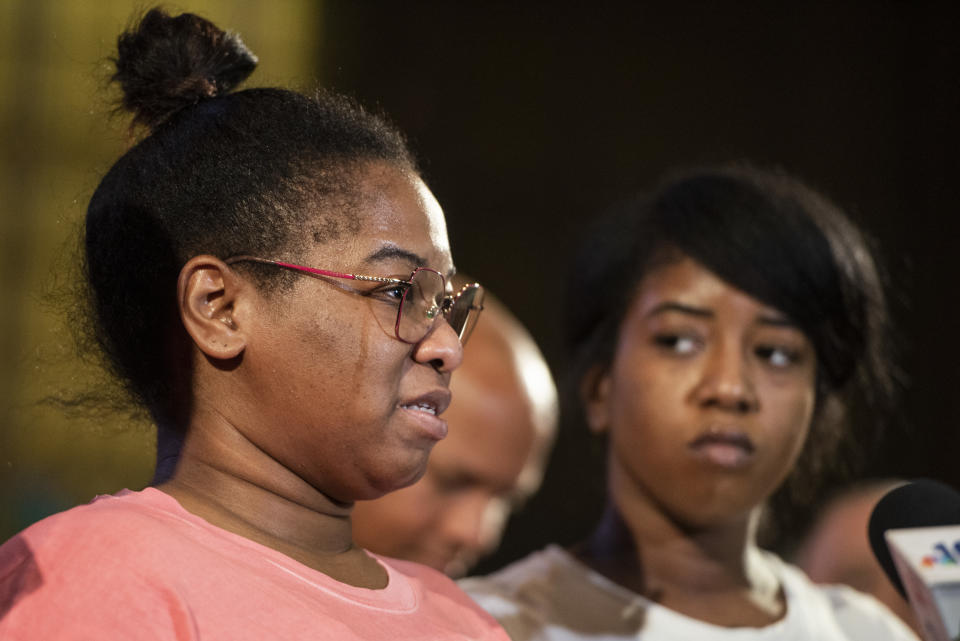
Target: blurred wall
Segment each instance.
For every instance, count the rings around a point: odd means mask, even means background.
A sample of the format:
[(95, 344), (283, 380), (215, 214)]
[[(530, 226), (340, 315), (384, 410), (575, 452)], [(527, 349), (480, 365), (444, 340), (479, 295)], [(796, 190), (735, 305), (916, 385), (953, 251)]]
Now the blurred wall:
[[(79, 320), (69, 313), (69, 288), (76, 266), (76, 241), (87, 202), (102, 175), (127, 146), (127, 117), (111, 115), (118, 94), (108, 84), (116, 39), (135, 13), (149, 7), (149, 3), (115, 0), (91, 2), (44, 0), (7, 0), (0, 3), (0, 162), (0, 371), (0, 541), (39, 517), (122, 487), (141, 487), (149, 481), (153, 465), (153, 435), (150, 425), (124, 411), (73, 416), (41, 400), (51, 397), (75, 402), (88, 392), (107, 392), (96, 364), (78, 360), (71, 333)], [(317, 83), (317, 53), (322, 45), (322, 5), (304, 0), (246, 1), (194, 0), (164, 6), (197, 12), (239, 32), (262, 62), (248, 86), (277, 84), (309, 87)]]

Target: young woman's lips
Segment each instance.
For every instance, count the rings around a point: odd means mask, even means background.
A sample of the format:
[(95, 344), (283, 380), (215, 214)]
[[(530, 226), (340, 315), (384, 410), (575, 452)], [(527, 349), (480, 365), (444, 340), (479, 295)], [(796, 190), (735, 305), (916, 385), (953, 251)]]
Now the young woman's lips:
[(738, 469), (746, 466), (752, 461), (755, 449), (751, 439), (742, 431), (734, 429), (711, 428), (700, 435), (690, 442), (689, 447), (695, 456), (718, 467), (729, 469)]
[(448, 427), (446, 421), (439, 416), (449, 405), (451, 396), (449, 390), (436, 390), (401, 402), (399, 406), (402, 411), (416, 423), (426, 437), (436, 441), (443, 439), (447, 435)]

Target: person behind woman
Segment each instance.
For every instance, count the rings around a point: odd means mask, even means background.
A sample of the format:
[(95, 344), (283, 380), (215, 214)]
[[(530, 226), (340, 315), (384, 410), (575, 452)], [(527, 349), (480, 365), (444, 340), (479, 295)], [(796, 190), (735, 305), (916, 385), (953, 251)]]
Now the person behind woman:
[(450, 382), (454, 398), (446, 415), (451, 433), (432, 450), (426, 472), (417, 483), (373, 501), (359, 501), (353, 511), (354, 539), (364, 547), (387, 556), (421, 562), (458, 579), (483, 555), (491, 553), (499, 544), (511, 511), (517, 509), (538, 490), (555, 435), (558, 410), (557, 392), (547, 364), (531, 335), (508, 309), (487, 292), (483, 301), (483, 322), (478, 324), (464, 353), (464, 363)]
[(812, 581), (823, 584), (845, 584), (872, 595), (885, 605), (920, 636), (922, 630), (907, 600), (898, 592), (873, 553), (868, 534), (869, 521), (874, 508), (884, 495), (905, 482), (897, 479), (887, 478), (862, 481), (833, 493), (814, 517), (794, 556), (794, 563), (803, 570)]
[(800, 571), (757, 547), (756, 534), (762, 506), (793, 470), (793, 482), (808, 483), (812, 467), (831, 456), (825, 449), (838, 434), (845, 399), (856, 389), (882, 397), (888, 378), (881, 348), (886, 316), (883, 293), (873, 260), (859, 232), (834, 205), (790, 177), (743, 166), (692, 171), (666, 180), (654, 194), (625, 203), (598, 228), (576, 263), (567, 303), (576, 379), (590, 430), (607, 435), (607, 509), (589, 540), (567, 551), (553, 545), (486, 578), (468, 579), (461, 585), (504, 624), (514, 640), (632, 639), (673, 640), (810, 639), (815, 641), (913, 639), (912, 633), (875, 600), (844, 587), (815, 587)]
[(414, 482), (424, 471), (431, 448), (448, 430), (440, 415), (450, 402), (448, 384), (475, 316), (480, 286), (469, 285), (455, 298), (448, 283), (454, 269), (441, 209), (420, 176), (400, 134), (343, 97), (326, 93), (311, 97), (275, 88), (230, 91), (252, 71), (257, 61), (237, 37), (190, 13), (174, 17), (151, 9), (137, 26), (120, 37), (115, 79), (124, 87), (124, 105), (150, 132), (117, 161), (94, 192), (86, 217), (85, 263), (99, 343), (130, 390), (149, 410), (158, 427), (158, 483), (139, 492), (126, 490), (43, 520), (0, 547), (0, 639), (505, 639), (504, 631), (444, 576), (423, 566), (381, 558), (355, 546), (351, 537), (351, 506)]

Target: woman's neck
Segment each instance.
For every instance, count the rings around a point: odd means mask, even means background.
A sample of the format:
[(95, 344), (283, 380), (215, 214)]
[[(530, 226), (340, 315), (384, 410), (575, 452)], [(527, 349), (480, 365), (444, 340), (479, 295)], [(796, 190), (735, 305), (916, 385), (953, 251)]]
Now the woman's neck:
[(353, 544), (350, 519), (352, 504), (343, 504), (317, 490), (252, 443), (219, 416), (196, 416), (181, 446), (176, 467), (171, 477), (156, 486), (179, 501), (184, 508), (212, 524), (276, 550), (339, 581), (362, 587), (383, 588), (387, 581), (386, 572), (375, 560)]
[(673, 520), (650, 502), (636, 502), (620, 507), (611, 502), (591, 537), (574, 551), (576, 555), (590, 567), (617, 583), (673, 610), (708, 623), (726, 626), (761, 627), (782, 618), (785, 612), (785, 603), (779, 580), (766, 563), (755, 542), (757, 510), (741, 519), (720, 525), (696, 528), (685, 527)]

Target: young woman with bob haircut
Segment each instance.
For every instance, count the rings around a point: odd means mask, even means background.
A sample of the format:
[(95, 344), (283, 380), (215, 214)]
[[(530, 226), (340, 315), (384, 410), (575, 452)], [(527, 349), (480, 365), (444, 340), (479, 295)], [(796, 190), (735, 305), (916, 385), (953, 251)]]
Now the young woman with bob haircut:
[(783, 639), (818, 641), (916, 639), (906, 627), (874, 599), (844, 587), (816, 587), (799, 570), (759, 547), (755, 538), (762, 508), (783, 482), (807, 484), (839, 438), (847, 399), (856, 391), (879, 402), (889, 391), (889, 369), (882, 350), (887, 314), (877, 269), (860, 232), (833, 204), (789, 176), (743, 166), (685, 172), (665, 180), (654, 193), (622, 204), (595, 229), (574, 267), (568, 299), (569, 334), (579, 392), (589, 429), (607, 437), (607, 507), (591, 538), (569, 550), (552, 545), (490, 576), (466, 581), (463, 587), (502, 622), (515, 641), (601, 639), (753, 641)]

